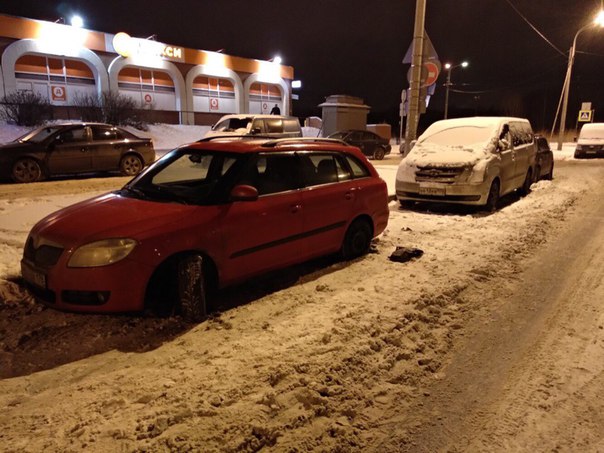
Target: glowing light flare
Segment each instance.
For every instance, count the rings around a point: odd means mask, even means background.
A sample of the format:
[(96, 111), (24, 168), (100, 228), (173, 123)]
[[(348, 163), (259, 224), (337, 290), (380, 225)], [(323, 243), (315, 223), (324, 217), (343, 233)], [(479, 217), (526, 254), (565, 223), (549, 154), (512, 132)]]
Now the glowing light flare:
[(61, 24), (45, 22), (40, 22), (39, 29), (37, 36), (41, 52), (62, 55), (82, 48), (88, 33), (86, 30)]
[(227, 58), (224, 54), (217, 52), (205, 52), (205, 64), (207, 68), (208, 72), (215, 76), (220, 77), (228, 77), (229, 73), (226, 64), (226, 58)]
[(600, 27), (604, 27), (604, 10), (601, 10), (598, 14), (594, 20), (594, 24), (600, 26)]
[(274, 83), (278, 82), (281, 77), (281, 69), (280, 65), (272, 62), (264, 61), (259, 61), (258, 77), (258, 82)]
[(74, 15), (71, 19), (71, 21), (70, 22), (72, 26), (77, 28), (81, 28), (84, 26), (84, 22), (81, 16), (77, 15)]

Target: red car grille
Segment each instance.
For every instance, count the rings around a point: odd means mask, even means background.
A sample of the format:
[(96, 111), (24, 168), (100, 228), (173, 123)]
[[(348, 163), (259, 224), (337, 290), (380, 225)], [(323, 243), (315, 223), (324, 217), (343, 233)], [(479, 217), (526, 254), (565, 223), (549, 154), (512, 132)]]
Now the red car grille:
[(29, 238), (25, 246), (24, 252), (24, 256), (27, 260), (40, 267), (46, 268), (54, 265), (58, 262), (59, 258), (63, 251), (63, 248), (47, 245), (42, 245), (36, 249), (34, 246), (33, 239)]

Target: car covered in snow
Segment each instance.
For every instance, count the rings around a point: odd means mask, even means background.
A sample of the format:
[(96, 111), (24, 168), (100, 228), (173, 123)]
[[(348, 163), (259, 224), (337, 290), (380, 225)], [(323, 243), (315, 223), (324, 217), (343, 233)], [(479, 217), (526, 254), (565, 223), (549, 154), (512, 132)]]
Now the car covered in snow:
[(574, 154), (574, 158), (604, 157), (604, 123), (592, 123), (590, 124), (586, 124), (581, 128)]
[(520, 190), (523, 194), (527, 194), (533, 181), (536, 153), (534, 135), (529, 121), (521, 118), (493, 117), (474, 117), (444, 120), (433, 123), (419, 138), (410, 152), (400, 163), (396, 177), (396, 196), (402, 205), (411, 202), (432, 202), (461, 204), (483, 206), (489, 210), (495, 210), (500, 197), (515, 190)]
[(88, 312), (130, 312), (150, 308), (165, 312), (180, 310), (187, 319), (198, 320), (206, 314), (206, 290), (232, 284), (266, 272), (337, 252), (345, 259), (361, 256), (369, 250), (371, 240), (386, 228), (389, 214), (386, 184), (359, 149), (331, 140), (324, 139), (240, 140), (215, 139), (183, 146), (168, 153), (121, 189), (65, 208), (39, 221), (28, 235), (21, 264), (23, 279), (38, 301), (60, 309)]
[(223, 116), (205, 135), (203, 138), (233, 136), (256, 136), (272, 138), (287, 138), (302, 137), (302, 132), (299, 120), (295, 118), (277, 115), (232, 114)]
[(152, 139), (141, 138), (122, 128), (102, 123), (69, 123), (43, 126), (33, 130), (12, 142), (0, 146), (0, 178), (12, 180), (19, 183), (35, 182), (54, 175), (77, 174), (105, 171), (118, 171), (127, 176), (135, 176), (156, 159)]

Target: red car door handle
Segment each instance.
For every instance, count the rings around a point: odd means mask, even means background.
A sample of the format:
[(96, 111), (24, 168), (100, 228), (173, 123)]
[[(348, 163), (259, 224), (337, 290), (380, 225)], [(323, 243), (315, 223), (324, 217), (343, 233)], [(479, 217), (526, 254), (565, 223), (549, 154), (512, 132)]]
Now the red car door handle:
[(290, 208), (292, 213), (296, 213), (301, 209), (301, 205), (297, 204), (298, 205), (292, 205)]
[(83, 147), (82, 149), (81, 147), (81, 152), (86, 152), (87, 150), (87, 148)]

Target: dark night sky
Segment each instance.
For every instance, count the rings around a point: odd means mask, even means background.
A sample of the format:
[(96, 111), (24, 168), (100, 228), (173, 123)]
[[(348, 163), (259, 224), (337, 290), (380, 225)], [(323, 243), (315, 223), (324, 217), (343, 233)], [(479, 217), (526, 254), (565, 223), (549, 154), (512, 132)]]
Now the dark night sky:
[[(408, 86), (406, 79), (408, 66), (401, 62), (411, 42), (416, 0), (296, 0), (174, 0), (170, 1), (142, 0), (68, 0), (60, 2), (33, 0), (1, 0), (0, 13), (50, 20), (77, 12), (84, 17), (86, 28), (113, 33), (124, 30), (132, 36), (143, 37), (156, 34), (159, 41), (193, 48), (209, 50), (225, 49), (225, 53), (249, 58), (268, 59), (277, 54), (281, 55), (284, 63), (295, 68), (295, 77), (303, 82), (299, 101), (294, 101), (294, 114), (300, 116), (321, 114), (317, 106), (329, 94), (349, 94), (361, 97), (372, 107), (370, 121), (396, 121), (401, 89)], [(452, 73), (453, 88), (471, 93), (451, 92), (450, 114), (511, 114), (530, 117), (536, 129), (550, 128), (563, 81), (567, 60), (541, 38), (510, 6), (509, 1), (557, 47), (567, 53), (576, 31), (593, 18), (602, 5), (600, 0), (452, 0), (427, 0), (426, 28), (442, 62), (468, 60), (471, 66), (466, 69), (458, 68)], [(592, 100), (597, 119), (604, 122), (604, 92), (601, 81), (604, 68), (604, 30), (593, 29), (583, 32), (578, 41), (579, 54), (575, 63), (569, 117), (574, 117), (581, 101)], [(443, 74), (425, 120), (442, 116), (444, 101)]]

